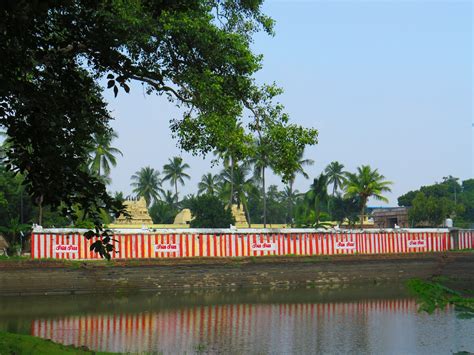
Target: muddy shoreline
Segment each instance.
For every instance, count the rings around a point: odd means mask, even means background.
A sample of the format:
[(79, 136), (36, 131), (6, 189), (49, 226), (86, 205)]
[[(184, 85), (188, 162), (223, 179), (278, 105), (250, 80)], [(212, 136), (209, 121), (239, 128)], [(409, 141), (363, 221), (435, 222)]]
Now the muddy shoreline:
[(404, 254), (394, 255), (353, 255), (302, 257), (207, 258), (131, 260), (119, 260), (111, 262), (100, 261), (22, 260), (0, 261), (0, 296), (36, 295), (43, 294), (129, 293), (140, 291), (193, 290), (206, 289), (227, 289), (253, 287), (314, 287), (325, 285), (373, 284), (382, 283), (400, 283), (414, 277), (426, 279), (435, 276), (445, 276), (474, 289), (474, 252), (444, 252), (438, 253)]

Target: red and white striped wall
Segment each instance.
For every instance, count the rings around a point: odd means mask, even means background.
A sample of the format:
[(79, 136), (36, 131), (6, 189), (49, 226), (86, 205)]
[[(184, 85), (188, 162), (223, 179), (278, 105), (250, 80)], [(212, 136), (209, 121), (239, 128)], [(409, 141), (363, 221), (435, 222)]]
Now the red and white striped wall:
[(459, 231), (458, 237), (459, 243), (459, 249), (473, 249), (474, 247), (474, 231), (472, 230), (461, 230), (463, 231)]
[[(114, 237), (115, 252), (112, 257), (118, 259), (197, 257), (236, 257), (274, 255), (314, 255), (406, 253), (447, 251), (456, 247), (460, 249), (469, 249), (474, 247), (474, 231), (464, 230), (458, 232), (457, 237), (446, 229), (378, 230), (350, 231), (320, 231), (305, 229), (267, 230), (206, 230), (191, 229), (187, 230), (167, 230), (150, 232), (145, 230), (115, 230)], [(57, 229), (34, 231), (31, 238), (31, 255), (33, 259), (43, 258), (64, 259), (99, 259), (100, 255), (88, 249), (94, 240), (87, 240), (82, 234), (85, 230)], [(454, 238), (458, 238), (457, 244)]]

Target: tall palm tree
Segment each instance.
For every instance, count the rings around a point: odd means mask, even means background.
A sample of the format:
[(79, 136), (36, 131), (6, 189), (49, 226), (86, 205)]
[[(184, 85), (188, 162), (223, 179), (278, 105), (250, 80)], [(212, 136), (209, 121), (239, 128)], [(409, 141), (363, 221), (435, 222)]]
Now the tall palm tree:
[(249, 163), (253, 168), (254, 182), (258, 182), (261, 183), (261, 191), (263, 199), (263, 220), (264, 228), (266, 228), (267, 203), (266, 184), (265, 173), (268, 166), (268, 155), (265, 151), (266, 146), (260, 144), (261, 137), (260, 140), (254, 140), (255, 154), (249, 159)]
[(286, 223), (293, 223), (293, 219), (292, 212), (295, 205), (299, 197), (301, 196), (298, 190), (293, 190), (293, 189), (289, 184), (287, 185), (286, 185), (281, 193), (281, 198), (284, 203), (285, 201), (287, 206)]
[[(225, 198), (231, 194), (230, 198), (231, 202), (237, 204), (238, 207), (243, 206), (247, 216), (247, 221), (250, 227), (251, 223), (248, 205), (248, 197), (250, 193), (256, 189), (253, 178), (249, 177), (250, 173), (250, 167), (246, 163), (235, 166), (232, 173), (230, 168), (225, 169), (221, 172), (222, 186), (221, 194)], [(231, 190), (231, 183), (232, 175), (233, 174), (233, 187)]]
[[(237, 164), (238, 160), (242, 157), (242, 147), (241, 142), (238, 138), (237, 141), (240, 143), (235, 143), (235, 140), (229, 139), (228, 145), (227, 143), (225, 150), (216, 150), (213, 155), (217, 155), (219, 159), (223, 160), (224, 169), (230, 168), (230, 185), (229, 206), (232, 206), (232, 201), (234, 181), (233, 176), (234, 169)], [(229, 135), (240, 137), (244, 134), (244, 129), (239, 121), (233, 129), (229, 131)]]
[(181, 157), (176, 157), (176, 156), (169, 160), (168, 164), (164, 164), (163, 171), (164, 174), (163, 181), (169, 180), (171, 185), (175, 187), (176, 204), (179, 200), (178, 195), (178, 186), (177, 188), (178, 181), (182, 185), (184, 185), (184, 179), (190, 179), (190, 176), (184, 172), (185, 169), (189, 169), (191, 167), (186, 163), (183, 164), (183, 161)]
[(216, 194), (220, 180), (220, 179), (219, 175), (213, 175), (212, 173), (203, 174), (201, 180), (198, 184), (198, 195), (204, 194), (213, 195), (213, 196)]
[(388, 202), (388, 199), (381, 194), (384, 192), (390, 192), (392, 188), (388, 187), (394, 183), (386, 181), (384, 176), (379, 173), (377, 169), (372, 170), (370, 166), (366, 165), (363, 165), (357, 168), (357, 173), (346, 173), (346, 180), (344, 184), (346, 197), (358, 197), (361, 203), (360, 220), (361, 228), (363, 225), (365, 208), (368, 200), (371, 197), (381, 201)]
[(323, 206), (326, 207), (328, 202), (327, 185), (328, 178), (325, 174), (321, 173), (319, 177), (314, 179), (309, 191), (308, 192), (305, 197), (308, 203), (309, 203), (310, 209), (314, 208), (315, 226), (319, 224), (321, 212), (322, 212)]
[(107, 134), (94, 134), (93, 139), (91, 150), (91, 154), (92, 156), (90, 164), (90, 169), (100, 177), (102, 173), (106, 176), (108, 176), (111, 170), (111, 166), (115, 167), (117, 163), (115, 156), (118, 155), (122, 155), (122, 152), (118, 149), (111, 146), (112, 141), (119, 136), (114, 132), (112, 131)]
[(328, 178), (328, 184), (332, 184), (333, 188), (332, 195), (335, 196), (336, 191), (343, 185), (345, 178), (344, 165), (336, 161), (332, 161), (325, 169), (325, 172)]
[[(304, 178), (308, 179), (309, 177), (307, 173), (305, 172), (304, 167), (307, 166), (311, 166), (314, 164), (314, 160), (310, 159), (303, 159), (304, 153), (303, 151), (299, 154), (297, 168), (290, 179), (288, 184), (289, 190), (289, 194), (292, 195), (293, 193), (293, 187), (295, 179), (297, 174), (301, 174)], [(289, 215), (292, 220), (293, 217), (293, 205), (290, 205)]]
[(138, 196), (144, 197), (148, 206), (154, 201), (158, 200), (160, 192), (164, 192), (161, 186), (161, 180), (159, 175), (159, 171), (149, 166), (142, 168), (138, 171), (131, 177), (132, 181), (131, 186), (134, 188), (133, 191)]
[(176, 197), (174, 193), (170, 190), (167, 190), (162, 192), (162, 196), (161, 200), (164, 204), (172, 206), (176, 205), (175, 204)]

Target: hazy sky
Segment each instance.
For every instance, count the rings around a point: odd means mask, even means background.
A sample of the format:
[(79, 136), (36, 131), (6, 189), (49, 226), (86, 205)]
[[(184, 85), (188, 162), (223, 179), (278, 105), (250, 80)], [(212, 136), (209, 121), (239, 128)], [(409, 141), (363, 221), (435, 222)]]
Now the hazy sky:
[[(396, 205), (396, 198), (409, 190), (441, 180), (443, 176), (452, 175), (465, 179), (472, 178), (474, 161), (472, 115), (473, 110), (472, 31), (473, 5), (471, 1), (327, 1), (269, 1), (264, 5), (265, 12), (276, 20), (276, 36), (257, 35), (253, 48), (264, 55), (264, 67), (257, 75), (259, 82), (275, 82), (286, 90), (280, 99), (294, 123), (319, 129), (319, 144), (307, 150), (306, 155), (317, 163), (306, 170), (312, 178), (320, 173), (329, 162), (337, 160), (351, 171), (361, 164), (370, 164), (394, 183), (389, 205)], [(130, 193), (130, 176), (142, 167), (148, 165), (161, 171), (170, 156), (181, 155), (191, 166), (191, 180), (183, 189), (181, 194), (195, 192), (201, 176), (211, 169), (210, 159), (204, 160), (179, 151), (170, 135), (169, 120), (179, 115), (178, 111), (162, 97), (145, 95), (140, 85), (134, 85), (130, 95), (121, 92), (117, 99), (107, 90), (106, 97), (116, 119), (112, 124), (120, 136), (114, 145), (124, 152), (112, 174), (112, 190)], [(301, 191), (306, 191), (311, 181), (298, 177), (295, 186)], [(272, 176), (269, 182), (280, 184), (280, 178)], [(216, 167), (211, 171), (218, 172), (221, 167)]]

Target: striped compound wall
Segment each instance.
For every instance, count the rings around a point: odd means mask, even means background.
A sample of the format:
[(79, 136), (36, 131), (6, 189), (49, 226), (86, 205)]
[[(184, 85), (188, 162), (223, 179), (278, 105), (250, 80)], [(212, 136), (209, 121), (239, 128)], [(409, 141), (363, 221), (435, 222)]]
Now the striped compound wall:
[[(313, 229), (259, 230), (188, 230), (167, 230), (150, 232), (145, 230), (116, 230), (114, 235), (116, 252), (112, 257), (116, 259), (143, 258), (211, 257), (233, 257), (275, 255), (318, 255), (408, 253), (419, 252), (436, 252), (454, 249), (467, 249), (474, 248), (474, 230), (459, 230), (457, 235), (446, 229), (376, 230), (352, 231), (317, 231)], [(85, 230), (52, 229), (33, 233), (31, 239), (31, 255), (32, 259), (43, 258), (68, 259), (99, 259), (98, 253), (90, 252), (89, 248), (93, 240), (88, 240), (81, 235)]]

